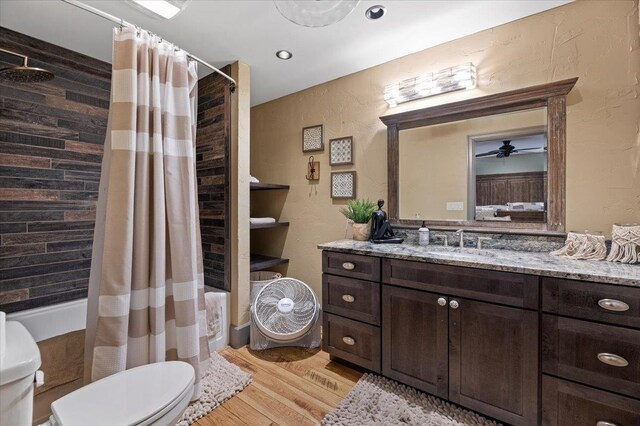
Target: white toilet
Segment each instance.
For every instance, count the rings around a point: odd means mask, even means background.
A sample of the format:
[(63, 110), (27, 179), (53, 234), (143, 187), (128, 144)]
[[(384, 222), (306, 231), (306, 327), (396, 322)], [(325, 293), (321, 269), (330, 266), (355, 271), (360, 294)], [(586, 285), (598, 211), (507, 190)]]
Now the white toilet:
[[(53, 402), (51, 406), (52, 414), (48, 423), (52, 426), (102, 426), (139, 425), (168, 426), (176, 423), (187, 407), (192, 396), (195, 376), (193, 366), (179, 361), (170, 361), (141, 366), (118, 373), (85, 386)], [(40, 365), (40, 354), (34, 339), (21, 324), (16, 322), (7, 322), (7, 350), (0, 363), (0, 423), (14, 426), (31, 425), (34, 374)]]

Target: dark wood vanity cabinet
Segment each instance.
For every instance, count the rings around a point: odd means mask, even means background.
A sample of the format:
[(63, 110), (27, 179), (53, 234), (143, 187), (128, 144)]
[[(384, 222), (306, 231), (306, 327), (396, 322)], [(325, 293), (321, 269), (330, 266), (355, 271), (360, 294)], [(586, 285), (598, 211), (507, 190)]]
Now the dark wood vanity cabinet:
[(448, 300), (444, 295), (385, 285), (382, 290), (382, 307), (383, 317), (382, 342), (383, 350), (382, 373), (386, 376), (424, 391), (448, 399), (449, 373), (448, 334), (449, 325)]
[(455, 309), (449, 309), (449, 400), (511, 424), (524, 425), (537, 425), (538, 408), (538, 312), (459, 298), (451, 298), (451, 302), (456, 301), (459, 306)]
[(639, 426), (640, 420), (640, 288), (537, 276), (324, 251), (323, 297), (325, 314), (323, 348), (332, 355), (364, 367), (406, 384), (509, 424), (517, 425), (582, 426)]

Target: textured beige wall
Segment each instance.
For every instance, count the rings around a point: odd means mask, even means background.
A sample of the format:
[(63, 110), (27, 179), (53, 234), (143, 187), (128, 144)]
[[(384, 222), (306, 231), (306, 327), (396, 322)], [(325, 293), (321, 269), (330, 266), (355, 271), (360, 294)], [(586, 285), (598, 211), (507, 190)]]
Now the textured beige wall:
[[(469, 137), (500, 133), (526, 128), (546, 126), (546, 107), (532, 110), (522, 111), (405, 130), (400, 132), (399, 166), (399, 218), (404, 219), (414, 219), (417, 212), (422, 219), (441, 220), (467, 220), (469, 166), (468, 155)], [(446, 207), (447, 202), (462, 202), (464, 209), (457, 211), (448, 211)]]
[[(358, 195), (375, 199), (386, 196), (386, 133), (378, 116), (407, 109), (412, 109), (579, 76), (579, 82), (568, 97), (567, 140), (567, 229), (593, 229), (609, 232), (613, 222), (640, 222), (640, 141), (639, 128), (640, 106), (640, 51), (638, 5), (637, 1), (580, 1), (457, 40), (254, 107), (251, 111), (251, 172), (260, 179), (291, 184), (291, 191), (277, 199), (267, 198), (261, 206), (254, 199), (252, 211), (263, 212), (273, 208), (292, 224), (286, 235), (277, 230), (264, 231), (253, 238), (253, 245), (265, 253), (282, 254), (292, 259), (287, 272), (309, 283), (320, 293), (321, 281), (321, 255), (315, 244), (344, 237), (345, 222), (338, 210), (340, 203), (332, 201), (329, 196), (330, 170), (352, 170), (358, 171)], [(406, 104), (390, 110), (383, 100), (384, 85), (427, 71), (437, 70), (471, 60), (478, 67), (479, 87), (471, 91), (448, 94)], [(303, 127), (322, 123), (325, 127), (325, 138), (354, 135), (355, 167), (328, 167), (328, 149), (314, 157), (321, 162), (321, 180), (314, 190), (304, 178), (307, 156), (301, 152), (301, 131)], [(274, 202), (281, 203), (276, 207), (265, 207)]]
[(250, 121), (250, 69), (248, 65), (240, 62), (231, 64), (231, 75), (237, 82), (237, 89), (231, 99), (232, 105), (232, 117), (239, 117), (232, 120), (231, 131), (231, 255), (231, 301), (230, 324), (234, 326), (243, 325), (249, 321), (248, 311), (249, 301), (249, 198)]

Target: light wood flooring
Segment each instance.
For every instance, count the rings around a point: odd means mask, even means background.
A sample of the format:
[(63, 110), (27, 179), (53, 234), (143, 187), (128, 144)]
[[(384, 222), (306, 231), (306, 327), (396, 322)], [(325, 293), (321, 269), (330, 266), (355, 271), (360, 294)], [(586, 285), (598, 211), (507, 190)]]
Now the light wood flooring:
[(328, 354), (317, 349), (287, 348), (270, 349), (266, 351), (251, 351), (246, 347), (238, 349), (227, 348), (219, 352), (222, 356), (242, 369), (252, 374), (253, 380), (244, 390), (198, 421), (196, 426), (231, 425), (291, 425), (298, 426), (318, 424), (321, 419), (336, 406), (361, 377), (362, 373), (338, 363), (330, 361)]

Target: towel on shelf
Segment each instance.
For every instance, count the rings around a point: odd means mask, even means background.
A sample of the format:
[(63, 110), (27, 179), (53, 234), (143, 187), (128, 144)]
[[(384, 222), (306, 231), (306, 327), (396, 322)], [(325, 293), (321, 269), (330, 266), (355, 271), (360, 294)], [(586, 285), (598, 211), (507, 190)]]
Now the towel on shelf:
[(250, 223), (253, 224), (262, 224), (275, 223), (276, 221), (276, 219), (275, 218), (267, 217), (260, 217), (256, 218), (250, 218)]
[(259, 180), (255, 177), (251, 175), (250, 176), (250, 183), (259, 183)]
[(223, 326), (222, 322), (223, 308), (222, 304), (224, 300), (224, 294), (219, 292), (206, 292), (204, 296), (207, 322), (207, 336), (210, 338), (216, 338), (221, 335)]

